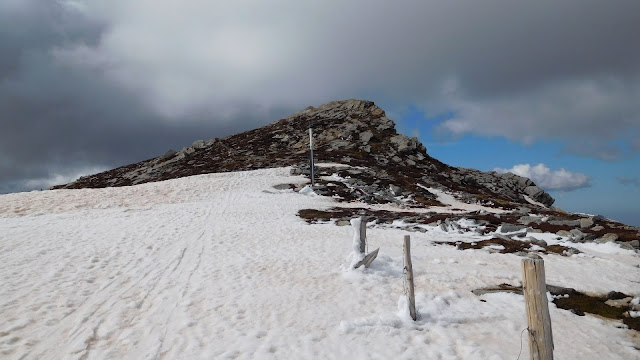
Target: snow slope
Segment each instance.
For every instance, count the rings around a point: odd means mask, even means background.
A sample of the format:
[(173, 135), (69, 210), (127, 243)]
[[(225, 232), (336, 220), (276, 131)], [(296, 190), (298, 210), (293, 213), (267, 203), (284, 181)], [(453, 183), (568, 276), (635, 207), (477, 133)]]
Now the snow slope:
[[(446, 233), (437, 229), (422, 233), (412, 233), (412, 252), (419, 322), (409, 320), (403, 294), (402, 229), (368, 228), (369, 247), (382, 249), (369, 270), (345, 270), (352, 245), (352, 228), (325, 224), (309, 225), (295, 215), (302, 208), (327, 208), (337, 205), (330, 198), (273, 189), (274, 184), (304, 182), (304, 178), (289, 176), (289, 168), (233, 173), (211, 174), (120, 188), (45, 191), (0, 196), (0, 359), (271, 359), (516, 359), (522, 346), (522, 358), (528, 357), (523, 297), (511, 293), (472, 295), (471, 289), (503, 283), (520, 284), (520, 257), (481, 250), (460, 251), (451, 246), (434, 246), (432, 240), (481, 239), (478, 235)], [(557, 359), (638, 359), (638, 336), (615, 322), (588, 316), (580, 317), (550, 305)], [(639, 259), (633, 252), (601, 251), (597, 248), (584, 249), (586, 256), (545, 256), (548, 282), (589, 292), (620, 291), (640, 295), (637, 266)]]

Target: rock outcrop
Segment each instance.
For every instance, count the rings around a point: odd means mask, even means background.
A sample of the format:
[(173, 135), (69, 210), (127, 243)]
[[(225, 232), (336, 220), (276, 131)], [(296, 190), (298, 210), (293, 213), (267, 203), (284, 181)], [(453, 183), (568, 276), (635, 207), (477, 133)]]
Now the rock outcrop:
[(514, 210), (523, 205), (534, 206), (529, 200), (548, 206), (553, 205), (554, 199), (528, 179), (510, 173), (502, 174), (449, 166), (429, 156), (425, 147), (417, 139), (396, 133), (394, 122), (387, 118), (385, 112), (371, 101), (351, 100), (331, 102), (318, 107), (309, 107), (264, 127), (220, 139), (200, 140), (179, 151), (170, 151), (161, 156), (94, 175), (83, 177), (72, 183), (53, 188), (92, 188), (131, 185), (207, 173), (258, 169), (267, 167), (296, 166), (302, 173), (308, 160), (308, 128), (313, 126), (315, 155), (318, 162), (336, 162), (366, 169), (357, 176), (361, 188), (368, 186), (371, 193), (386, 192), (383, 197), (390, 201), (396, 196), (403, 195), (412, 198), (416, 205), (432, 206), (435, 196), (425, 188), (438, 188), (455, 193), (459, 200), (466, 202), (489, 204)]

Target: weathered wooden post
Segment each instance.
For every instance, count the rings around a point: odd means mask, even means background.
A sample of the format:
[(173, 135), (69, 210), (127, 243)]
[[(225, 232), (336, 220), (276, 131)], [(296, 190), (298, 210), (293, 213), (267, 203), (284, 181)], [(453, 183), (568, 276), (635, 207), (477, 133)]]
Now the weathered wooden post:
[(414, 291), (414, 287), (412, 265), (410, 251), (410, 236), (405, 234), (404, 239), (404, 258), (406, 274), (406, 278), (408, 285), (409, 309), (411, 318), (416, 321), (415, 296)]
[(362, 258), (353, 266), (354, 270), (363, 265), (368, 268), (376, 257), (379, 251), (379, 248), (368, 254), (366, 254), (366, 219), (364, 216), (350, 220), (354, 230), (354, 241), (353, 246), (354, 252), (359, 253), (359, 258)]
[(528, 325), (530, 358), (533, 360), (553, 360), (553, 343), (551, 322), (548, 307), (548, 301), (546, 295), (546, 283), (544, 265), (544, 261), (539, 255), (530, 255), (530, 258), (522, 259), (523, 283), (523, 289), (525, 300), (527, 321)]
[(309, 127), (310, 147), (310, 170), (311, 184), (313, 188), (315, 185), (315, 176), (313, 146), (313, 132), (311, 127)]
[(364, 216), (360, 216), (360, 227), (359, 231), (360, 239), (360, 252), (364, 254), (365, 254), (366, 250), (366, 219)]

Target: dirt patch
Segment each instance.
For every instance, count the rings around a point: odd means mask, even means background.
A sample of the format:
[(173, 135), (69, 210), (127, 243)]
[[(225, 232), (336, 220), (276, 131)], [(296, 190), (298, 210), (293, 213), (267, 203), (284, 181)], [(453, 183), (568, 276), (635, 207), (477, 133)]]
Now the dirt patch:
[[(546, 246), (534, 243), (530, 241), (509, 240), (501, 238), (493, 238), (491, 239), (468, 243), (466, 242), (459, 242), (455, 243), (449, 242), (436, 242), (437, 244), (454, 245), (460, 250), (473, 249), (481, 249), (488, 247), (494, 246), (495, 251), (502, 254), (513, 253), (520, 253), (524, 254), (532, 251), (531, 246), (536, 245), (545, 250), (536, 251), (544, 254), (553, 253), (565, 256), (575, 254), (580, 252), (576, 249), (559, 245), (548, 245)], [(501, 246), (503, 248), (498, 248), (497, 246)]]
[[(547, 291), (555, 296), (553, 302), (558, 308), (570, 311), (579, 316), (583, 316), (587, 313), (597, 315), (606, 318), (616, 320), (620, 320), (632, 330), (640, 331), (640, 318), (635, 318), (629, 317), (628, 312), (630, 310), (630, 305), (614, 306), (605, 303), (609, 300), (624, 298), (632, 298), (628, 295), (613, 291), (606, 295), (598, 295), (594, 296), (585, 294), (574, 289), (555, 286), (551, 285), (547, 285)], [(500, 292), (510, 292), (523, 295), (522, 286), (514, 286), (507, 284), (501, 284), (493, 287), (472, 290), (473, 293), (479, 296), (487, 293)]]

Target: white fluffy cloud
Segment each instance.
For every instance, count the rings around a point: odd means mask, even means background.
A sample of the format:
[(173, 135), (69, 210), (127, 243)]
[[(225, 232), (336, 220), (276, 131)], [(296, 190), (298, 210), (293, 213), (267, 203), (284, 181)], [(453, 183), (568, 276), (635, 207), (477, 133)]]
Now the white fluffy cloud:
[(590, 179), (586, 174), (570, 172), (563, 168), (556, 170), (552, 170), (544, 164), (541, 163), (534, 166), (527, 164), (519, 164), (510, 169), (499, 168), (495, 168), (494, 171), (501, 173), (509, 172), (521, 176), (529, 178), (540, 187), (546, 190), (552, 190), (569, 191), (581, 188), (590, 187)]

